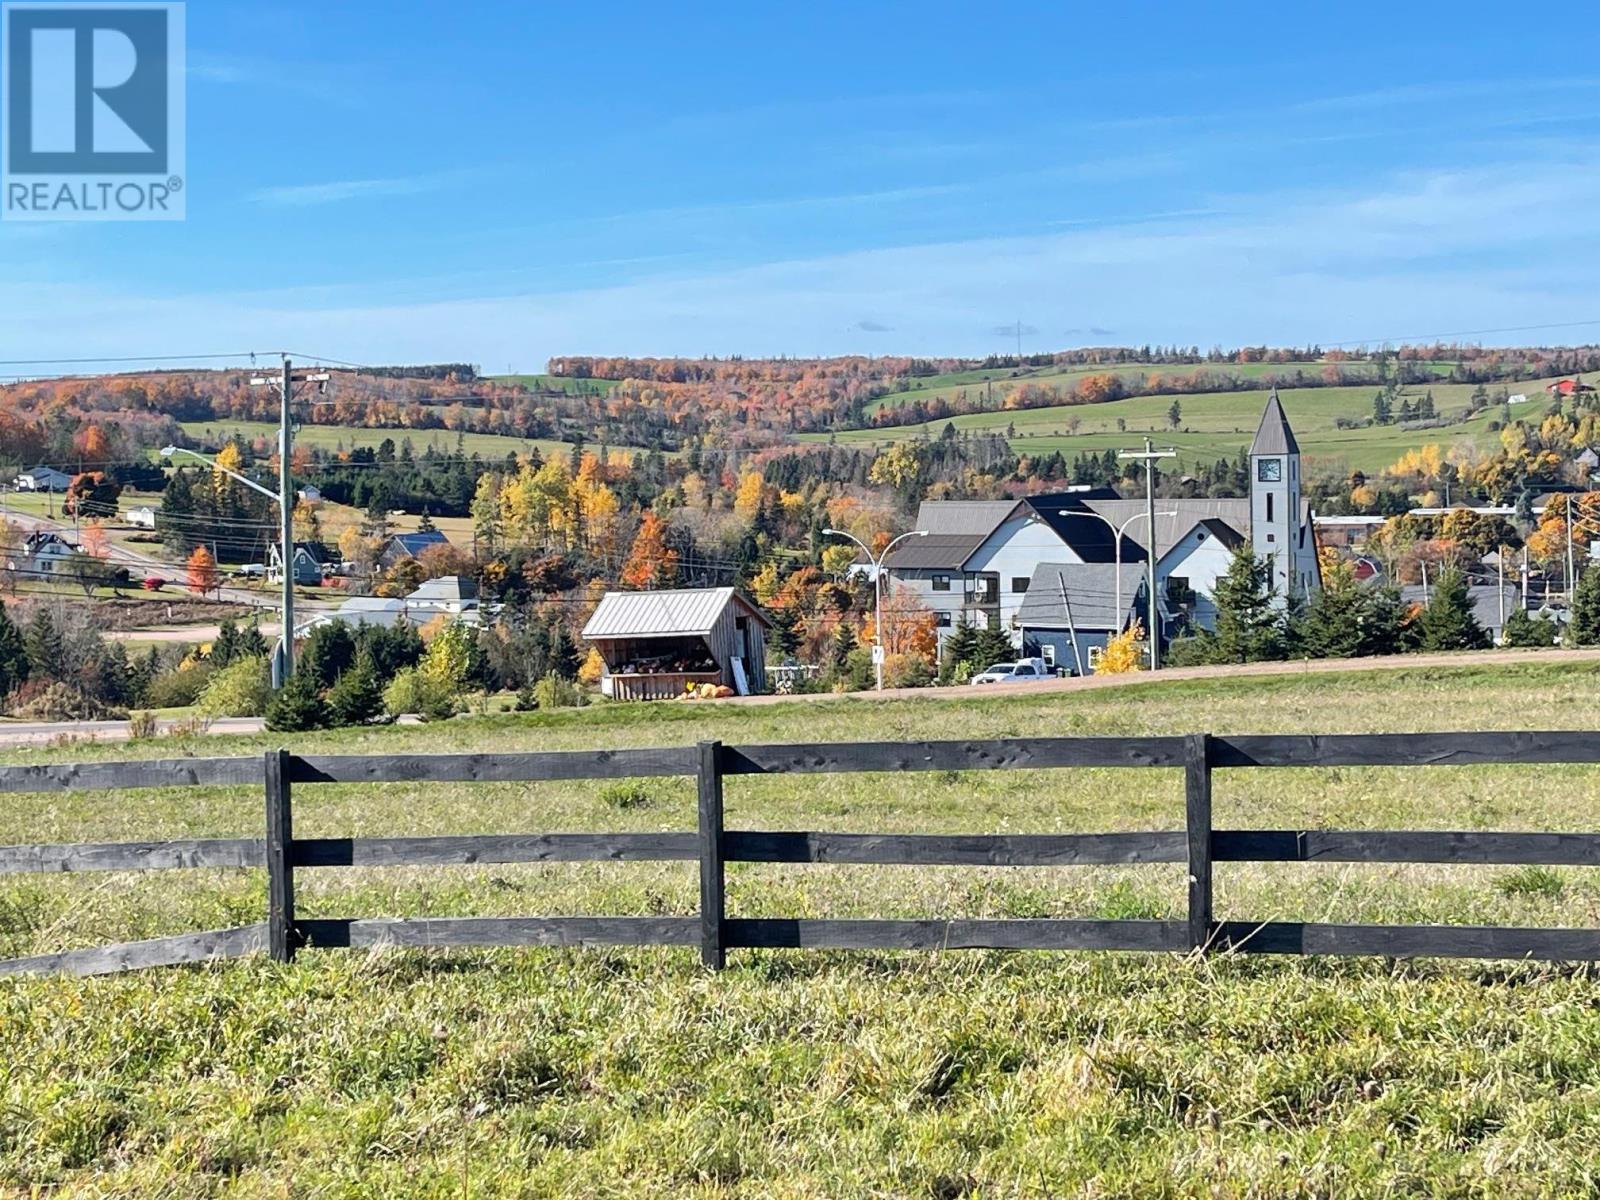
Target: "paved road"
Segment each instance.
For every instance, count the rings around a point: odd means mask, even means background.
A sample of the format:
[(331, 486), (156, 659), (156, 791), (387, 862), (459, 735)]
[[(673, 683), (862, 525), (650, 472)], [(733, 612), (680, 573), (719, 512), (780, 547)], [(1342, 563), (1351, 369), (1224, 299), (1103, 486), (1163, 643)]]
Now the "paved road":
[[(865, 701), (893, 699), (952, 700), (975, 697), (1020, 696), (1104, 689), (1157, 681), (1199, 680), (1245, 676), (1266, 676), (1537, 663), (1600, 663), (1600, 647), (1569, 650), (1507, 650), (1454, 654), (1419, 654), (1370, 659), (1320, 660), (1166, 669), (1154, 677), (1147, 673), (1052, 680), (1040, 683), (886, 690), (842, 695), (760, 696), (689, 702), (699, 704), (757, 705), (811, 702), (844, 698)], [(39, 722), (0, 721), (0, 747), (46, 743), (63, 734), (116, 742), (128, 739), (127, 721)], [(264, 727), (260, 718), (224, 718), (213, 721), (207, 733), (259, 733)], [(415, 717), (402, 717), (400, 724), (418, 723)], [(161, 722), (166, 730), (173, 722)]]

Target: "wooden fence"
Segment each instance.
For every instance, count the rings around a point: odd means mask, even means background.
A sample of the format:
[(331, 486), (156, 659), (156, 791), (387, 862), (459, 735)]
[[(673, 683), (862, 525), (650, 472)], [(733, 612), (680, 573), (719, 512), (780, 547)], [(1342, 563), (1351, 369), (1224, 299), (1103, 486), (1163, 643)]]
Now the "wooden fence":
[[(265, 868), (269, 882), (266, 920), (256, 925), (2, 961), (0, 975), (52, 971), (88, 974), (231, 957), (262, 950), (285, 962), (300, 948), (377, 946), (658, 945), (697, 947), (705, 965), (719, 969), (735, 948), (1059, 949), (1463, 957), (1600, 960), (1600, 929), (1332, 924), (1214, 919), (1212, 869), (1217, 862), (1528, 864), (1600, 866), (1600, 833), (1284, 830), (1216, 830), (1211, 819), (1215, 770), (1308, 767), (1600, 764), (1600, 732), (1140, 737), (730, 746), (710, 741), (686, 748), (481, 755), (301, 756), (277, 749), (260, 758), (235, 757), (0, 767), (0, 793), (251, 784), (265, 788), (264, 837), (0, 847), (0, 873), (229, 867)], [(779, 774), (1001, 770), (1075, 767), (1182, 770), (1186, 820), (1180, 831), (1061, 834), (888, 834), (728, 829), (723, 788), (730, 777)], [(1005, 866), (1183, 863), (1188, 867), (1186, 919), (810, 919), (729, 917), (725, 901), (725, 869), (728, 862)], [(698, 783), (698, 828), (679, 832), (559, 833), (370, 838), (296, 838), (291, 797), (297, 788), (339, 783), (552, 781), (693, 775)], [(694, 916), (614, 916), (296, 919), (294, 891), (296, 871), (334, 867), (646, 860), (698, 862), (700, 907)]]

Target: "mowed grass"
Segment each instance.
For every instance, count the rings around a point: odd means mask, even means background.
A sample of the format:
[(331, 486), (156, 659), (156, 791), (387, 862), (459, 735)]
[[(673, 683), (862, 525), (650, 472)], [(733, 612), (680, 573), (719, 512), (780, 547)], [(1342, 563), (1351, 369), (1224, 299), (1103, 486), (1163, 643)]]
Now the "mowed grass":
[[(1600, 984), (1588, 970), (1502, 964), (976, 953), (733, 952), (728, 972), (706, 975), (686, 950), (308, 951), (288, 968), (257, 960), (90, 980), (0, 982), (0, 1188), (65, 1195), (426, 1196), (1542, 1196), (1591, 1194), (1600, 1178)], [(1185, 682), (1041, 697), (628, 706), (294, 737), (294, 749), (383, 754), (815, 740), (1163, 733), (1600, 727), (1595, 668), (1542, 665)], [(1184, 803), (1177, 771), (1075, 770), (729, 779), (730, 827), (1001, 832), (1180, 828)], [(1233, 827), (1593, 829), (1600, 806), (1600, 769), (1514, 767), (1218, 772), (1217, 823)], [(1181, 868), (945, 869), (735, 865), (728, 874), (734, 915), (1177, 916), (1184, 906)], [(1223, 918), (1596, 924), (1600, 882), (1589, 869), (1222, 865), (1217, 908)], [(654, 779), (623, 791), (616, 784), (303, 786), (296, 790), (295, 831), (302, 836), (694, 828), (691, 781)], [(303, 916), (694, 912), (697, 876), (688, 863), (300, 871), (296, 882)], [(18, 954), (260, 920), (265, 888), (259, 871), (8, 877), (0, 882), (0, 954)], [(258, 788), (22, 795), (0, 810), (0, 843), (260, 834)], [(270, 736), (9, 752), (6, 762), (261, 751), (282, 739)]]
[[(971, 414), (918, 424), (797, 436), (798, 440), (880, 445), (923, 436), (937, 437), (950, 422), (959, 430), (974, 433), (1003, 433), (1018, 454), (1081, 453), (1125, 448), (1147, 433), (1164, 446), (1176, 446), (1185, 465), (1206, 464), (1247, 448), (1258, 425), (1267, 394), (1257, 391), (1135, 397), (1108, 403)], [(1431, 443), (1449, 446), (1464, 442), (1492, 450), (1498, 435), (1487, 429), (1489, 422), (1504, 418), (1504, 407), (1492, 404), (1468, 421), (1439, 428), (1406, 430), (1395, 424), (1354, 429), (1337, 429), (1337, 420), (1370, 417), (1376, 387), (1284, 389), (1279, 394), (1305, 457), (1373, 472), (1390, 465), (1406, 450)], [(1416, 404), (1430, 390), (1441, 418), (1466, 414), (1471, 384), (1408, 385), (1401, 394)], [(1538, 422), (1549, 402), (1543, 390), (1547, 379), (1510, 385), (1512, 392), (1528, 394), (1529, 403), (1511, 407), (1512, 418)], [(1180, 423), (1175, 430), (1167, 417), (1174, 400), (1180, 404)]]

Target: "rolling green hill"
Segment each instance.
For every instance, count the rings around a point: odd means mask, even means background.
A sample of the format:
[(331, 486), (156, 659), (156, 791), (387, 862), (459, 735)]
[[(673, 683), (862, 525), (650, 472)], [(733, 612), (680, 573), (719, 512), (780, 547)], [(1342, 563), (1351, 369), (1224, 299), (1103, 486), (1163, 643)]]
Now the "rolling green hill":
[[(300, 445), (328, 450), (378, 446), (385, 438), (392, 439), (397, 447), (409, 437), (415, 454), (420, 454), (430, 446), (441, 453), (454, 454), (459, 441), (465, 453), (498, 459), (510, 453), (537, 449), (542, 456), (564, 455), (570, 452), (572, 444), (545, 439), (525, 439), (499, 435), (469, 432), (460, 434), (444, 430), (368, 428), (351, 426), (302, 425), (295, 434), (295, 442)], [(259, 438), (276, 439), (276, 423), (218, 420), (186, 422), (181, 427), (191, 437), (214, 445), (236, 434), (248, 441)]]
[[(1181, 460), (1206, 462), (1235, 454), (1252, 439), (1267, 395), (1261, 390), (1136, 397), (1107, 403), (973, 414), (918, 424), (798, 436), (798, 440), (816, 442), (836, 438), (840, 444), (886, 445), (909, 438), (939, 435), (948, 423), (963, 431), (1003, 433), (1019, 454), (1098, 452), (1130, 446), (1145, 434), (1179, 450)], [(1336, 420), (1370, 418), (1375, 387), (1285, 389), (1279, 393), (1306, 458), (1372, 471), (1388, 466), (1407, 450), (1430, 443), (1446, 445), (1469, 441), (1488, 449), (1496, 437), (1487, 426), (1504, 415), (1500, 406), (1491, 406), (1463, 423), (1428, 429), (1406, 429), (1397, 424), (1350, 429), (1337, 429)], [(1407, 386), (1400, 394), (1414, 403), (1431, 389), (1440, 418), (1460, 417), (1467, 411), (1472, 385), (1439, 383), (1431, 386)], [(1513, 418), (1534, 418), (1545, 409), (1544, 379), (1515, 384), (1511, 390), (1528, 394), (1531, 402), (1511, 408)], [(1167, 415), (1175, 400), (1180, 406), (1180, 422), (1174, 430)]]

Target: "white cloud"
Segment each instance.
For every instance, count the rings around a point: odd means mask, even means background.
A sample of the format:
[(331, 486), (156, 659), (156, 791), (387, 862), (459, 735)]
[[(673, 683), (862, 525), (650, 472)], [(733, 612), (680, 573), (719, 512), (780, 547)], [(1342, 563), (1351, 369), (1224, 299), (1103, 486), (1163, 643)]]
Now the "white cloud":
[(341, 180), (317, 183), (277, 186), (261, 189), (250, 195), (253, 202), (276, 207), (300, 207), (317, 206), (364, 198), (412, 195), (435, 191), (447, 185), (451, 177), (439, 175), (421, 175), (410, 177), (380, 178)]
[(182, 296), (158, 300), (97, 290), (0, 283), (0, 305), (14, 339), (46, 354), (135, 353), (170, 347), (175, 329), (198, 346), (302, 345), (357, 362), (459, 360), (526, 363), (555, 353), (810, 354), (853, 350), (849, 325), (861, 312), (893, 314), (895, 352), (981, 354), (1000, 346), (994, 314), (1010, 312), (1040, 329), (1110, 328), (1124, 341), (1193, 344), (1333, 342), (1584, 320), (1595, 314), (1590, 283), (1600, 265), (1600, 242), (1591, 231), (1600, 185), (1591, 154), (1553, 161), (1402, 177), (1364, 191), (1211, 197), (1205, 212), (1035, 235), (883, 248), (716, 271), (664, 273), (616, 286), (414, 302), (392, 301), (394, 286), (351, 282), (328, 293), (287, 292)]

